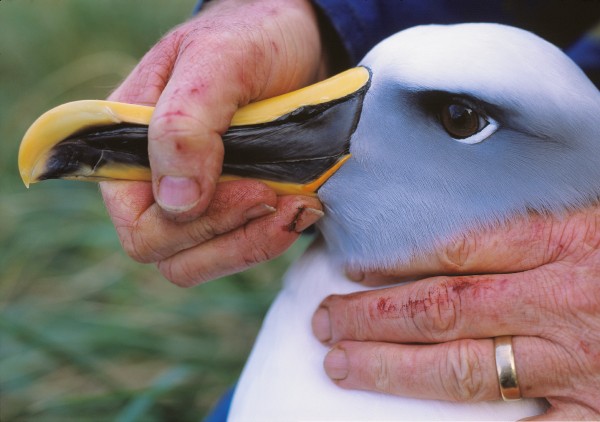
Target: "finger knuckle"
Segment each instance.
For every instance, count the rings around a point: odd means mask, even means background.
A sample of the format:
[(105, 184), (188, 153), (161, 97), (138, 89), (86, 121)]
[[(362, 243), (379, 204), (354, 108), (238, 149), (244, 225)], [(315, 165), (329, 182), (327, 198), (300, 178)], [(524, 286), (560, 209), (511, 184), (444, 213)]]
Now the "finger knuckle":
[(378, 391), (385, 392), (390, 392), (392, 388), (392, 382), (390, 374), (390, 366), (387, 359), (385, 354), (380, 351), (381, 350), (376, 349), (373, 353), (372, 357), (369, 361), (371, 365), (371, 373), (373, 377), (373, 384), (374, 388)]
[(245, 252), (242, 256), (243, 263), (246, 267), (250, 267), (269, 260), (271, 258), (268, 250), (262, 247), (255, 247)]
[(137, 222), (131, 226), (126, 228), (117, 228), (117, 230), (123, 249), (128, 256), (137, 262), (144, 263), (151, 263), (156, 261), (160, 258), (160, 254), (154, 247), (143, 231), (138, 226)]
[(168, 109), (160, 112), (152, 118), (151, 125), (149, 129), (149, 138), (159, 140), (164, 144), (167, 139), (174, 143), (174, 147), (177, 151), (182, 147), (182, 143), (188, 142), (200, 128), (205, 129), (205, 127), (196, 124), (197, 120), (193, 120), (191, 116), (180, 109)]
[(133, 72), (132, 75), (122, 87), (122, 91), (119, 100), (132, 102), (155, 103), (166, 85), (170, 76), (174, 62), (175, 62), (177, 41), (171, 32), (158, 42), (143, 58), (140, 63)]
[(442, 270), (448, 272), (459, 272), (469, 265), (470, 259), (474, 254), (478, 247), (478, 241), (476, 236), (466, 234), (459, 237), (438, 252), (438, 259), (442, 267)]
[(562, 222), (551, 221), (549, 224), (551, 227), (546, 244), (546, 253), (545, 255), (549, 257), (549, 262), (560, 261), (564, 259), (573, 249), (573, 246), (578, 244), (577, 235), (579, 224), (572, 224), (572, 221)]
[(133, 100), (147, 102), (154, 102), (160, 95), (168, 81), (168, 75), (170, 71), (163, 54), (155, 54), (142, 62), (143, 67), (136, 69), (136, 77), (131, 79), (131, 83), (126, 86), (123, 100)]
[(586, 215), (585, 222), (583, 226), (584, 234), (584, 238), (583, 242), (593, 251), (597, 253), (600, 248), (600, 211), (595, 210)]
[(161, 274), (172, 283), (183, 288), (191, 287), (203, 280), (198, 280), (196, 272), (192, 270), (192, 269), (187, 261), (180, 261), (172, 259), (157, 261), (157, 266)]
[(188, 229), (187, 234), (192, 245), (198, 245), (204, 243), (209, 240), (215, 237), (218, 233), (213, 221), (202, 218), (192, 223)]
[(365, 297), (359, 294), (357, 295), (354, 294), (344, 298), (344, 299), (340, 304), (345, 314), (343, 320), (350, 322), (345, 324), (348, 331), (347, 336), (360, 341), (367, 340), (373, 337), (372, 324), (373, 320), (372, 313), (367, 309), (373, 309), (372, 301)]
[(451, 336), (456, 331), (461, 313), (461, 298), (459, 293), (445, 284), (418, 290), (415, 300), (409, 302), (414, 308), (410, 315), (414, 317), (411, 319), (417, 331), (429, 341), (443, 341)]
[(150, 256), (149, 251), (150, 249), (148, 244), (141, 235), (134, 233), (130, 233), (132, 234), (123, 239), (122, 244), (124, 249), (128, 256), (137, 262), (142, 263), (149, 263), (154, 261)]
[(181, 30), (177, 32), (177, 35), (179, 47), (178, 53), (181, 54), (193, 48), (199, 41), (199, 39), (202, 35), (202, 31), (201, 27), (193, 26), (194, 27), (188, 28), (184, 31)]
[(567, 257), (581, 261), (585, 261), (597, 253), (600, 248), (600, 212), (594, 210), (585, 210), (575, 214), (565, 221), (553, 221), (551, 234), (549, 235), (547, 243), (547, 253), (553, 261), (565, 260)]
[(466, 402), (477, 401), (483, 396), (485, 383), (484, 370), (481, 348), (476, 340), (465, 340), (451, 343), (448, 348), (447, 360), (442, 363), (443, 366), (439, 372), (441, 375), (441, 384), (446, 394), (452, 401), (461, 402)]
[(247, 245), (241, 255), (242, 262), (245, 267), (250, 267), (269, 260), (274, 257), (273, 252), (268, 245), (251, 233), (245, 227), (241, 232), (241, 238), (238, 243)]

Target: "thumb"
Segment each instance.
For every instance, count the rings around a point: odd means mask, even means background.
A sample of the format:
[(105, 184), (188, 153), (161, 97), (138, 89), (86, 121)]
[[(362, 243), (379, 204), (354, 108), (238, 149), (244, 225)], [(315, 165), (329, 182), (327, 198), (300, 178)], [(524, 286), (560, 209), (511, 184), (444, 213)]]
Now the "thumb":
[[(219, 46), (224, 40), (222, 35), (203, 33), (203, 28), (197, 29), (197, 19), (183, 24), (169, 33), (150, 50), (123, 83), (109, 96), (110, 100), (155, 106), (148, 133), (148, 150), (153, 181), (152, 186), (154, 199), (170, 219), (177, 220), (190, 220), (196, 218), (205, 210), (213, 195), (223, 159), (223, 147), (220, 135), (226, 130), (244, 92), (244, 88), (231, 82), (232, 63), (220, 63)], [(103, 189), (121, 189), (121, 185), (103, 184)], [(197, 47), (192, 41), (202, 41), (202, 46)]]
[[(231, 64), (219, 66), (214, 59), (219, 56), (211, 51), (211, 42), (205, 42), (202, 49), (205, 60), (199, 59), (191, 47), (181, 51), (169, 80), (158, 102), (149, 127), (148, 144), (154, 196), (158, 204), (167, 216), (175, 220), (189, 220), (198, 217), (207, 207), (213, 195), (218, 178), (221, 172), (224, 150), (220, 134), (225, 132), (238, 105), (243, 88), (231, 82)], [(221, 71), (217, 72), (216, 67), (221, 67)]]
[[(148, 143), (154, 198), (167, 216), (178, 221), (196, 219), (207, 207), (212, 197), (221, 171), (224, 151), (221, 136), (227, 129), (236, 110), (251, 101), (258, 100), (295, 89), (314, 81), (321, 59), (319, 35), (314, 11), (308, 2), (301, 0), (285, 1), (271, 0), (260, 3), (246, 2), (228, 2), (216, 3), (214, 9), (204, 11), (202, 17), (189, 22), (174, 31), (176, 38), (181, 32), (177, 57), (167, 83), (158, 101), (149, 128)], [(264, 12), (267, 6), (271, 7), (271, 13)]]

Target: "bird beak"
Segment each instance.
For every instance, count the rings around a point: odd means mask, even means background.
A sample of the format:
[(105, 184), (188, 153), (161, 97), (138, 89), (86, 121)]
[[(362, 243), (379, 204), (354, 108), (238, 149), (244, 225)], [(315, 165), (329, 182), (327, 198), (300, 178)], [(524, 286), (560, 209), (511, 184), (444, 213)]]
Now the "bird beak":
[[(222, 181), (241, 178), (257, 179), (271, 186), (280, 194), (316, 194), (318, 189), (350, 156), (349, 150), (350, 138), (358, 123), (365, 93), (370, 83), (370, 71), (363, 67), (357, 67), (318, 83), (293, 92), (247, 105), (237, 111), (227, 132), (222, 136), (225, 148)], [(25, 185), (48, 179), (70, 179), (94, 181), (107, 180), (127, 180), (150, 181), (151, 177), (148, 155), (148, 127), (154, 108), (145, 106), (97, 100), (86, 100), (64, 104), (46, 112), (35, 121), (25, 134), (19, 150), (19, 170)]]

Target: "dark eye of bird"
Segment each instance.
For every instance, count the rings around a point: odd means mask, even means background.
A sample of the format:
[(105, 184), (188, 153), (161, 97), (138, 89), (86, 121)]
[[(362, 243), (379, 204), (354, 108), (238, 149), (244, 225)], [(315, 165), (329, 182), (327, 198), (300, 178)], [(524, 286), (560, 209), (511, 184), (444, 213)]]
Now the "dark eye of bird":
[(442, 106), (441, 115), (441, 121), (446, 131), (453, 137), (459, 139), (467, 138), (473, 135), (482, 129), (480, 122), (482, 119), (476, 111), (464, 105), (454, 103)]

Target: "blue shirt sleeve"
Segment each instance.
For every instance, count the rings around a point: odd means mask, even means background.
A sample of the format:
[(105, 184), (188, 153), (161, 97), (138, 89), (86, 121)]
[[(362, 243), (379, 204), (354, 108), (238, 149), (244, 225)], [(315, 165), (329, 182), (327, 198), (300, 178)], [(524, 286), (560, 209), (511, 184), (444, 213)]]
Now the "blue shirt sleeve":
[(480, 22), (485, 21), (484, 16), (489, 16), (490, 21), (501, 22), (508, 20), (502, 15), (502, 10), (498, 1), (463, 0), (458, 2), (431, 0), (313, 0), (314, 4), (329, 18), (330, 22), (339, 35), (353, 63), (357, 63), (376, 43), (397, 32), (413, 26), (432, 23), (447, 24), (462, 22)]
[(566, 50), (566, 53), (582, 68), (587, 75), (595, 84), (600, 89), (600, 30), (596, 30), (588, 33)]
[(535, 33), (563, 49), (577, 63), (583, 68), (598, 86), (598, 69), (600, 65), (600, 36), (585, 35), (596, 25), (600, 25), (600, 2), (575, 0), (567, 3), (563, 0), (522, 0), (516, 1), (496, 0), (311, 0), (325, 18), (325, 24), (331, 25), (348, 55), (350, 64), (356, 64), (378, 42), (399, 31), (413, 26), (425, 24), (449, 24), (465, 22), (494, 22), (520, 27)]

